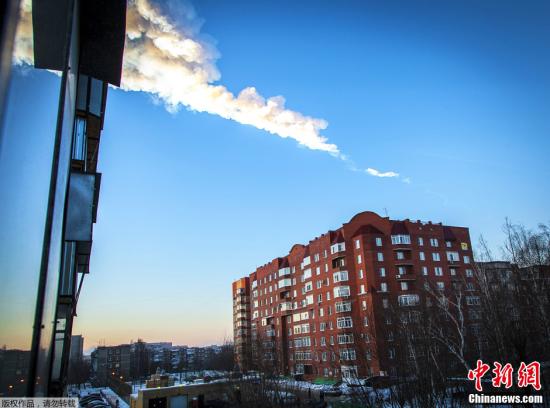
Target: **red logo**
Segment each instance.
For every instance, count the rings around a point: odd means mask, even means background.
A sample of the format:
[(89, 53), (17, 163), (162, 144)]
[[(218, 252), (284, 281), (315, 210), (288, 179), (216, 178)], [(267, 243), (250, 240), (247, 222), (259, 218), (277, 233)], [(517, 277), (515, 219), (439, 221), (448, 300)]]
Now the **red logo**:
[(483, 390), (481, 384), (481, 378), (489, 371), (490, 367), (488, 364), (484, 364), (481, 360), (477, 360), (477, 364), (476, 369), (470, 370), (469, 369), (468, 375), (468, 379), (471, 380), (475, 380), (475, 386), (476, 390), (480, 392)]
[[(541, 389), (540, 376), (540, 363), (535, 361), (529, 364), (521, 363), (517, 373), (517, 387), (526, 387), (531, 386), (538, 391)], [(494, 368), (492, 372), (494, 375), (492, 379), (492, 385), (497, 388), (503, 385), (507, 388), (511, 388), (513, 384), (513, 375), (514, 369), (510, 363), (505, 364), (504, 366), (498, 362), (494, 362)], [(475, 382), (475, 387), (477, 391), (482, 392), (483, 390), (481, 383), (481, 380), (485, 374), (489, 371), (490, 366), (477, 359), (476, 368), (468, 371), (468, 379)]]
[(530, 385), (534, 387), (537, 391), (541, 389), (540, 376), (540, 363), (535, 361), (527, 365), (523, 362), (520, 365), (518, 372), (518, 387), (526, 387)]

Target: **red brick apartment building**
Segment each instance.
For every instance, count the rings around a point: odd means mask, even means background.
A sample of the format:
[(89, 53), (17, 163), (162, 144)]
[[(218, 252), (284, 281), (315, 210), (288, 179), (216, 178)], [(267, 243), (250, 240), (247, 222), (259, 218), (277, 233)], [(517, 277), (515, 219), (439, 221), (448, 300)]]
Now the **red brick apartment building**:
[(302, 374), (310, 378), (320, 376), (334, 377), (388, 375), (395, 373), (397, 363), (387, 329), (390, 323), (384, 315), (389, 302), (403, 308), (413, 308), (424, 301), (426, 284), (443, 293), (451, 292), (456, 286), (452, 283), (460, 280), (471, 287), (473, 281), (472, 252), (468, 228), (445, 226), (439, 223), (406, 220), (398, 221), (370, 212), (363, 212), (356, 215), (339, 229), (328, 232), (310, 241), (307, 245), (295, 244), (288, 254), (257, 268), (255, 272), (233, 283), (235, 362), (243, 369), (250, 369), (253, 345), (265, 347), (262, 358), (276, 360), (282, 374)]

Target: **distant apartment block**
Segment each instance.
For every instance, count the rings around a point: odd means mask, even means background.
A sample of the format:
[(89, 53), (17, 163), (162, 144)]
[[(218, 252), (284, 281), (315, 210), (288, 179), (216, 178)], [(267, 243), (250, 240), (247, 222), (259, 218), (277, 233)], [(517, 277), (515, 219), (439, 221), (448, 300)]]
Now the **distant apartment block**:
[(91, 360), (94, 383), (99, 386), (109, 386), (113, 383), (117, 383), (126, 381), (130, 378), (131, 360), (131, 345), (126, 344), (122, 345), (107, 347), (99, 347), (92, 353)]
[(236, 366), (241, 367), (245, 367), (249, 365), (250, 355), (251, 324), (250, 283), (249, 277), (244, 277), (232, 283), (233, 303), (233, 318), (235, 361)]
[(286, 255), (272, 260), (232, 284), (235, 357), (239, 369), (250, 369), (250, 358), (253, 350), (261, 349), (262, 354), (258, 359), (275, 360), (283, 373), (313, 377), (322, 376), (333, 377), (391, 375), (397, 371), (396, 352), (392, 343), (392, 322), (386, 313), (392, 305), (403, 310), (413, 310), (426, 301), (426, 289), (431, 288), (438, 293), (448, 294), (460, 287), (466, 289), (466, 304), (475, 306), (479, 300), (475, 295), (472, 248), (468, 228), (448, 226), (437, 223), (406, 220), (392, 220), (372, 212), (363, 212), (356, 215), (339, 229), (322, 234), (305, 245), (295, 244)]
[(69, 360), (70, 364), (80, 363), (83, 359), (83, 346), (84, 338), (80, 335), (73, 335), (71, 339), (70, 350), (70, 356)]

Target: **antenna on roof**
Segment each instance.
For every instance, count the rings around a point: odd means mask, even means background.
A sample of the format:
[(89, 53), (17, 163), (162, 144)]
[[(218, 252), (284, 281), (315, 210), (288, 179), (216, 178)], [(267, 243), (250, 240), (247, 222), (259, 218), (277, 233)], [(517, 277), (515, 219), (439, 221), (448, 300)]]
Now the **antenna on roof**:
[(388, 212), (386, 207), (384, 207), (385, 216), (388, 217)]

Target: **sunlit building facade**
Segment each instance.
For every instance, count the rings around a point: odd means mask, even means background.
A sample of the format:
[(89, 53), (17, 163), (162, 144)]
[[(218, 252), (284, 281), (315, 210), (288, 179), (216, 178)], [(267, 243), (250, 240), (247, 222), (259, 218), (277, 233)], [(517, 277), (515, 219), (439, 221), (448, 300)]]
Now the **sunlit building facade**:
[[(442, 294), (449, 294), (456, 290), (470, 289), (468, 303), (475, 303), (475, 293), (472, 252), (468, 228), (447, 226), (437, 223), (406, 220), (392, 220), (372, 212), (364, 212), (356, 215), (339, 229), (322, 234), (305, 245), (295, 244), (288, 254), (259, 267), (247, 277), (233, 283), (234, 335), (238, 360), (248, 353), (260, 350), (259, 359), (272, 360), (280, 373), (303, 375), (307, 377), (335, 377), (391, 375), (397, 372), (396, 351), (392, 343), (391, 332), (392, 322), (388, 313), (393, 306), (405, 310), (412, 310), (427, 300), (425, 294), (428, 288)], [(248, 369), (255, 368), (250, 365), (241, 368)], [(247, 284), (238, 284), (248, 278)], [(241, 299), (250, 299), (248, 304)]]

